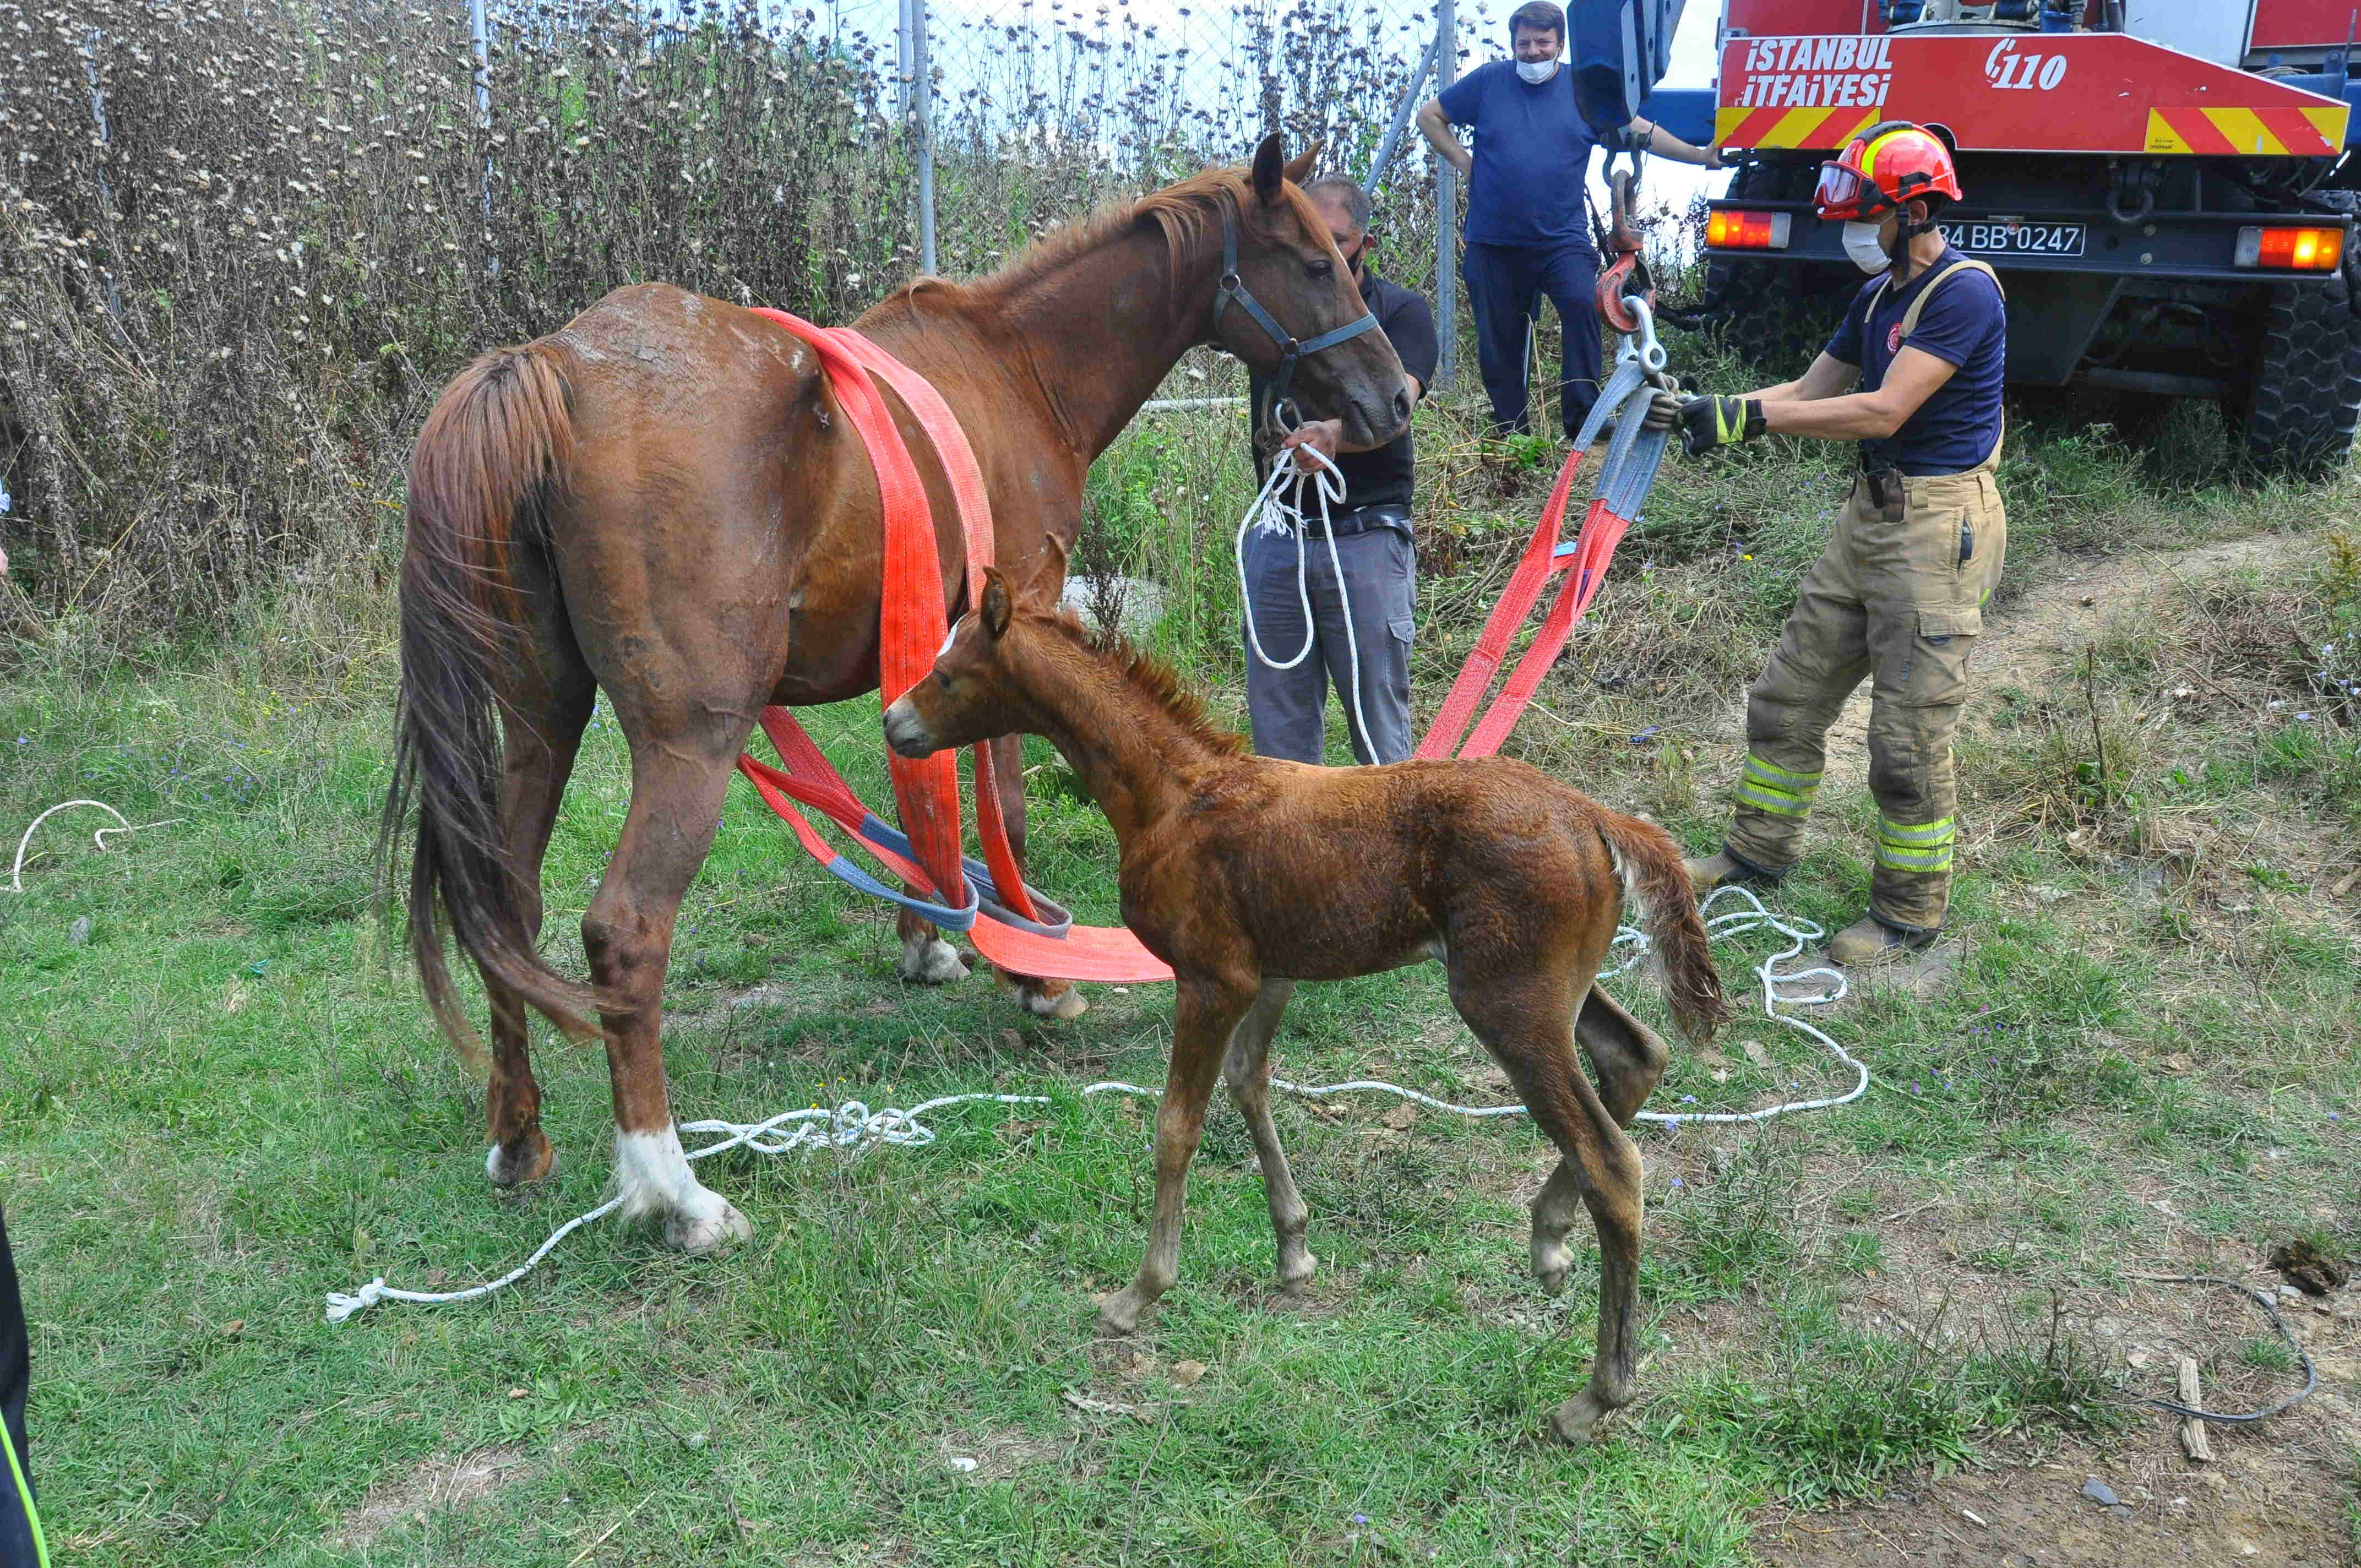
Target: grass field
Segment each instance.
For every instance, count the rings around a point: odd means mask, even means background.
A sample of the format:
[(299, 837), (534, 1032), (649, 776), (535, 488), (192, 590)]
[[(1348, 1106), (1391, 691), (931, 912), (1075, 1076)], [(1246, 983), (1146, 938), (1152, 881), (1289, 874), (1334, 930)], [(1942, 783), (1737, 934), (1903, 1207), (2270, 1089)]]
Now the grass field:
[[(1041, 1025), (976, 981), (934, 992), (897, 984), (891, 917), (812, 870), (742, 790), (685, 914), (668, 997), (667, 1065), (684, 1118), (972, 1091), (1047, 1093), (1049, 1104), (944, 1110), (928, 1147), (710, 1161), (700, 1173), (754, 1222), (750, 1245), (694, 1261), (609, 1223), (577, 1234), (528, 1280), (486, 1302), (322, 1321), (323, 1296), (369, 1278), (446, 1289), (500, 1274), (605, 1190), (609, 1124), (603, 1058), (551, 1041), (539, 1048), (556, 1179), (507, 1199), (482, 1179), (480, 1088), (436, 1036), (371, 908), (370, 842), (385, 773), (390, 675), (383, 612), (327, 587), (254, 612), (249, 635), (124, 671), (32, 649), (0, 694), (0, 845), (50, 802), (96, 795), (151, 828), (93, 853), (93, 812), (51, 819), (18, 896), (0, 893), (0, 1183), (35, 1324), (34, 1457), (52, 1539), (71, 1563), (1082, 1563), (1872, 1562), (1967, 1531), (1965, 1563), (2044, 1541), (2047, 1562), (2355, 1560), (2358, 1293), (2287, 1310), (2324, 1371), (2322, 1393), (2279, 1421), (2214, 1432), (2218, 1465), (2192, 1477), (2139, 1395), (2169, 1393), (2175, 1351), (2202, 1360), (2209, 1402), (2246, 1409), (2294, 1387), (2293, 1358), (2234, 1296), (2132, 1278), (2198, 1271), (2269, 1281), (2265, 1252), (2291, 1238), (2349, 1255), (2361, 1221), (2360, 751), (2312, 668), (2360, 675), (2361, 577), (2329, 536), (2361, 510), (2361, 487), (2274, 494), (2179, 486), (2082, 427), (2019, 439), (2005, 476), (2015, 543), (1963, 758), (1969, 838), (1946, 973), (1856, 997), (1826, 1023), (1876, 1074), (1857, 1104), (1760, 1128), (1649, 1130), (1643, 1398), (1585, 1453), (1543, 1441), (1546, 1412), (1586, 1376), (1596, 1273), (1550, 1299), (1525, 1275), (1525, 1206), (1554, 1157), (1523, 1122), (1466, 1122), (1370, 1101), (1279, 1107), (1323, 1264), (1307, 1299), (1277, 1297), (1268, 1223), (1242, 1125), (1218, 1104), (1194, 1179), (1180, 1284), (1129, 1342), (1094, 1341), (1091, 1296), (1129, 1277), (1145, 1232), (1148, 1104), (1075, 1092), (1093, 1079), (1160, 1081), (1170, 992), (1095, 988), (1082, 1020)], [(1834, 457), (1771, 449), (1709, 470), (1675, 466), (1513, 750), (1708, 847), (1739, 762), (1738, 702), (1837, 498)], [(1107, 562), (1174, 588), (1160, 641), (1236, 710), (1226, 531), (1245, 493), (1240, 442), (1224, 424), (1141, 428), (1104, 461), (1095, 499)], [(1548, 476), (1476, 451), (1456, 404), (1428, 411), (1421, 697), (1438, 699)], [(1278, 1046), (1286, 1077), (1379, 1076), (1462, 1099), (1506, 1097), (1427, 969), (1301, 992)], [(1752, 1015), (1674, 1064), (1655, 1107), (1739, 1108), (1847, 1080), (1804, 1039)], [(602, 705), (552, 848), (549, 943), (563, 968), (624, 806), (623, 750)], [(1036, 880), (1111, 919), (1113, 838), (1044, 748), (1032, 773)], [(1841, 755), (1812, 853), (1779, 903), (1831, 928), (1860, 912), (1873, 812)], [(813, 730), (865, 790), (881, 789), (874, 699), (818, 712)], [(1762, 942), (1722, 949), (1725, 976), (1748, 998)], [(2112, 1475), (2126, 1516), (2077, 1498), (2084, 1474)], [(1653, 988), (1635, 975), (1618, 993), (1658, 1019)]]

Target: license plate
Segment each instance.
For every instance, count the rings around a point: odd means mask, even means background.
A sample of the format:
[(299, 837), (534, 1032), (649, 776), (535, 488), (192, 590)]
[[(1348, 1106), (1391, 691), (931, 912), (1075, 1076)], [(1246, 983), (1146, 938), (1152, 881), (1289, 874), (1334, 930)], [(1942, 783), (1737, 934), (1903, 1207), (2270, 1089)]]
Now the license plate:
[(2043, 223), (2015, 219), (1959, 221), (1939, 225), (1947, 241), (1956, 248), (1968, 253), (2036, 255), (2076, 257), (2084, 254), (2088, 225), (2079, 223)]

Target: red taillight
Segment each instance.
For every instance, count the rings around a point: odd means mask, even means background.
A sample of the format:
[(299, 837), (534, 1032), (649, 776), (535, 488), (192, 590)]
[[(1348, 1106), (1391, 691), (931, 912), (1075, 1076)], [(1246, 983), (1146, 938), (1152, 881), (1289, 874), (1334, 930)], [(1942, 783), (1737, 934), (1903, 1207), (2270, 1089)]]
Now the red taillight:
[(1718, 248), (1787, 248), (1792, 234), (1792, 214), (1724, 209), (1712, 212), (1708, 221), (1708, 246)]
[(2235, 259), (2238, 267), (2314, 271), (2334, 271), (2341, 263), (2345, 236), (2342, 228), (2299, 226), (2249, 226), (2239, 230)]

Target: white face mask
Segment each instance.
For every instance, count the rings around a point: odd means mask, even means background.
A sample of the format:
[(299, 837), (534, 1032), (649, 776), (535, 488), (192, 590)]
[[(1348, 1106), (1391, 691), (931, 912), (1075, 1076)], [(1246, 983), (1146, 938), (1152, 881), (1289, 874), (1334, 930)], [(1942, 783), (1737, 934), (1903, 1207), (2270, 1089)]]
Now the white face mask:
[(1855, 222), (1845, 223), (1842, 236), (1843, 248), (1862, 272), (1872, 276), (1891, 269), (1892, 260), (1881, 238), (1883, 224), (1879, 222)]
[(1517, 73), (1523, 82), (1529, 84), (1540, 84), (1548, 81), (1554, 74), (1557, 67), (1556, 60), (1536, 61), (1518, 60), (1516, 64)]

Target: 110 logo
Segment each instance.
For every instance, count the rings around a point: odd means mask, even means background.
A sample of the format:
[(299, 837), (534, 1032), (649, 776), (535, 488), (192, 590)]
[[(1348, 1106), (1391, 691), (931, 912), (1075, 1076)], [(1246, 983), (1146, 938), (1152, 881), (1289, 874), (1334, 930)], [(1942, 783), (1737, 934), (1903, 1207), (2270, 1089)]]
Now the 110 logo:
[(2017, 40), (2006, 38), (1996, 44), (1986, 60), (1984, 71), (1988, 82), (1996, 89), (2039, 90), (2046, 92), (2055, 90), (2068, 72), (2068, 60), (2063, 54), (2016, 53)]

